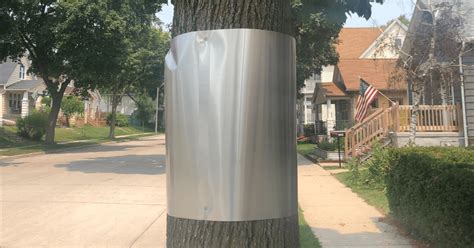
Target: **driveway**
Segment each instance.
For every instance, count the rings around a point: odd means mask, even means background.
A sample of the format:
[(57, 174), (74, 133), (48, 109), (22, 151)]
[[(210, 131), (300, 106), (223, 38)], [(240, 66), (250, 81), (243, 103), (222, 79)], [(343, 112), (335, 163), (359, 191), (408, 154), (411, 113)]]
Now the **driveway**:
[(55, 154), (49, 154), (18, 158), (0, 160), (0, 247), (165, 247), (166, 209), (165, 144), (164, 136), (155, 136), (136, 141), (108, 144)]

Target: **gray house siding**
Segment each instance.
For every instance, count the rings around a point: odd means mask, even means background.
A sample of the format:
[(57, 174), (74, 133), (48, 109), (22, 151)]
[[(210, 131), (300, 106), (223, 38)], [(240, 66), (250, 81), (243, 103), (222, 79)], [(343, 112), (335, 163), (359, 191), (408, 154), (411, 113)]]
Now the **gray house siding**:
[(465, 92), (466, 108), (466, 113), (468, 128), (468, 135), (470, 140), (469, 144), (474, 145), (474, 52), (470, 52), (463, 57), (464, 69)]

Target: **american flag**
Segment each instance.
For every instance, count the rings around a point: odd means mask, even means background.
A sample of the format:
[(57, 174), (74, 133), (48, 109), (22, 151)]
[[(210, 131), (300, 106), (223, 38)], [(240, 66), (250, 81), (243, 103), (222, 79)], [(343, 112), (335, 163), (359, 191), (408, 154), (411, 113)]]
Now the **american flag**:
[(366, 116), (369, 107), (376, 98), (376, 96), (380, 92), (361, 78), (360, 81), (360, 93), (357, 101), (356, 108), (355, 120), (358, 122), (362, 122)]

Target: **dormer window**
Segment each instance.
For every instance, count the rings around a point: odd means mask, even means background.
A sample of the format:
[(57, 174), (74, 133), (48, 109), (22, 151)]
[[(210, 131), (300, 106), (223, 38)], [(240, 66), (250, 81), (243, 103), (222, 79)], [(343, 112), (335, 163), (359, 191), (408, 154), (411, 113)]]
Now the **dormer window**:
[(25, 66), (22, 64), (20, 64), (19, 77), (20, 80), (24, 80), (25, 78), (26, 71), (25, 70)]

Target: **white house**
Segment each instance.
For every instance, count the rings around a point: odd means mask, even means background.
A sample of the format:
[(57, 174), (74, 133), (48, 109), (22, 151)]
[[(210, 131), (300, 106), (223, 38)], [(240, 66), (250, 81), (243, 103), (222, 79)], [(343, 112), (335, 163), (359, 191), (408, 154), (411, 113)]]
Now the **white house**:
[(13, 124), (18, 117), (25, 117), (34, 109), (41, 100), (41, 95), (46, 88), (42, 80), (27, 73), (30, 66), (30, 63), (26, 57), (22, 57), (19, 61), (8, 60), (0, 63), (0, 126), (6, 123), (9, 124)]

